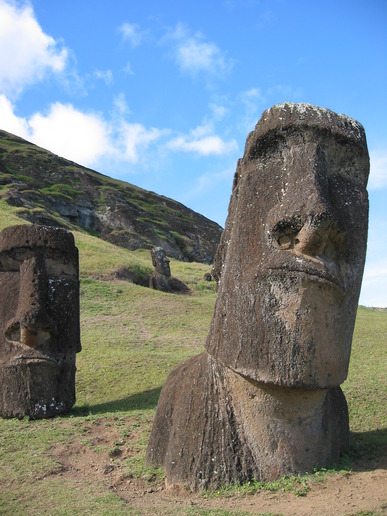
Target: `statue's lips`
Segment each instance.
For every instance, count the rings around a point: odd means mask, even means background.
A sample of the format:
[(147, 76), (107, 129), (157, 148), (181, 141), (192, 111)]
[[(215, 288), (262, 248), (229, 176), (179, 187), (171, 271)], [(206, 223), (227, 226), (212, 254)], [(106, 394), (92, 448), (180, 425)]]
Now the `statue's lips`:
[(10, 361), (15, 364), (38, 364), (54, 366), (58, 368), (60, 365), (60, 361), (51, 356), (46, 355), (39, 353), (27, 353), (14, 356)]
[(309, 266), (305, 267), (293, 267), (278, 267), (270, 268), (270, 271), (289, 274), (299, 274), (313, 282), (321, 283), (325, 283), (344, 293), (344, 289), (342, 284), (336, 275), (332, 274), (328, 271)]
[(47, 348), (51, 347), (46, 344), (46, 350), (41, 350), (37, 348), (27, 346), (18, 340), (8, 340), (12, 347), (12, 351), (10, 352), (9, 357), (6, 361), (8, 366), (24, 364), (39, 364), (53, 367), (60, 368), (66, 363), (66, 355), (56, 353), (55, 351), (47, 353)]

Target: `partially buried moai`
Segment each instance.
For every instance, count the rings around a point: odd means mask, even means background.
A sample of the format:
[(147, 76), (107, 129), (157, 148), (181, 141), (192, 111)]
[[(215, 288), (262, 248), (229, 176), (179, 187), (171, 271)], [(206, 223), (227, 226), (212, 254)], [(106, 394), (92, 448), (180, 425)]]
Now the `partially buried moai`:
[(364, 129), (356, 120), (312, 105), (284, 103), (265, 111), (255, 129), (247, 138), (244, 155), (238, 163), (226, 225), (216, 256), (213, 273), (218, 282), (218, 296), (206, 344), (206, 352), (190, 359), (171, 372), (161, 394), (147, 452), (147, 463), (164, 468), (168, 484), (187, 484), (195, 489), (255, 479), (269, 480), (326, 466), (336, 461), (348, 447), (349, 433), (347, 404), (340, 386), (347, 376), (352, 337), (365, 259), (368, 219), (368, 198), (366, 187), (369, 171), (369, 160)]
[(161, 290), (167, 292), (171, 292), (171, 288), (169, 284), (169, 278), (171, 277), (170, 262), (166, 254), (164, 249), (161, 247), (155, 247), (151, 249), (151, 253), (152, 263), (155, 268), (154, 272), (150, 278), (150, 288), (157, 290)]
[(167, 256), (165, 250), (161, 247), (155, 247), (150, 250), (153, 265), (155, 269), (154, 273), (150, 277), (149, 286), (153, 289), (171, 293), (190, 294), (190, 290), (186, 284), (177, 278), (171, 276), (170, 261)]
[(32, 225), (6, 227), (0, 234), (0, 415), (4, 417), (22, 417), (39, 418), (50, 417), (68, 411), (75, 402), (75, 354), (81, 350), (80, 337), (79, 278), (78, 252), (72, 234), (63, 229)]

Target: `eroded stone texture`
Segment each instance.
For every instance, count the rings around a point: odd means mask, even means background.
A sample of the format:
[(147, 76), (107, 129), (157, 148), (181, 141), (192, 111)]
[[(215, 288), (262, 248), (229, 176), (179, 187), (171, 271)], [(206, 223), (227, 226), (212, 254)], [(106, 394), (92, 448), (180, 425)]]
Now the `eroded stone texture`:
[(190, 292), (189, 288), (180, 280), (171, 276), (170, 263), (165, 251), (162, 247), (156, 247), (151, 250), (152, 263), (155, 268), (155, 272), (151, 275), (149, 284), (151, 289), (159, 290), (165, 292), (174, 293), (172, 292), (186, 294)]
[(251, 479), (268, 480), (325, 466), (337, 460), (348, 445), (348, 413), (345, 398), (339, 386), (347, 376), (352, 336), (365, 258), (368, 220), (368, 198), (366, 187), (369, 170), (369, 160), (364, 130), (357, 121), (325, 109), (303, 104), (285, 103), (265, 111), (253, 132), (248, 136), (243, 158), (238, 162), (226, 226), (217, 252), (213, 274), (218, 283), (218, 296), (206, 344), (207, 352), (191, 359), (172, 371), (162, 391), (147, 451), (147, 463), (164, 467), (168, 483), (185, 483), (195, 489)]
[(368, 199), (366, 189), (369, 161), (364, 131), (360, 124), (350, 118), (307, 105), (284, 104), (270, 109), (264, 113), (255, 130), (248, 136), (243, 159), (239, 161), (235, 176), (229, 215), (215, 261), (215, 276), (222, 274), (217, 303), (206, 346), (210, 354), (226, 365), (254, 380), (281, 385), (315, 388), (339, 385), (346, 377), (353, 329), (365, 258), (368, 218)]
[(209, 488), (252, 480), (273, 480), (284, 476), (311, 470), (315, 467), (322, 467), (337, 459), (348, 443), (348, 413), (345, 398), (340, 387), (323, 390), (308, 390), (284, 389), (250, 381), (217, 362), (207, 352), (190, 359), (171, 372), (162, 390), (147, 451), (147, 464), (162, 466), (169, 484), (184, 484), (194, 489)]
[(0, 235), (0, 415), (4, 417), (24, 417), (39, 418), (50, 417), (69, 410), (75, 402), (75, 354), (81, 350), (79, 308), (79, 276), (78, 253), (72, 234), (62, 229), (35, 225), (23, 225), (5, 228)]

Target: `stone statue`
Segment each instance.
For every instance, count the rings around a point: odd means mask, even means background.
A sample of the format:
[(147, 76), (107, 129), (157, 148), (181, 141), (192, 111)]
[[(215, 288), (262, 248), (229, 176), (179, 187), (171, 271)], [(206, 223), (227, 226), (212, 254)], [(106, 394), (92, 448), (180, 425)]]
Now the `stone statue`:
[(62, 229), (35, 225), (22, 225), (5, 228), (0, 235), (0, 415), (4, 417), (21, 417), (40, 418), (51, 417), (69, 410), (75, 402), (75, 354), (81, 350), (80, 337), (79, 278), (78, 252), (72, 234)]
[(156, 290), (160, 290), (166, 292), (170, 292), (172, 291), (170, 286), (168, 280), (171, 276), (170, 261), (167, 257), (165, 251), (162, 247), (156, 247), (151, 250), (152, 263), (155, 268), (155, 272), (150, 279), (150, 287)]
[(218, 295), (204, 353), (190, 359), (171, 372), (161, 394), (147, 452), (146, 463), (164, 467), (167, 483), (189, 485), (192, 489), (213, 488), (220, 484), (244, 482), (252, 479), (269, 480), (326, 466), (336, 461), (348, 447), (349, 429), (346, 400), (340, 386), (347, 376), (352, 337), (365, 259), (368, 219), (368, 198), (366, 187), (369, 171), (369, 160), (364, 129), (356, 120), (312, 105), (284, 103), (265, 111), (254, 130), (247, 138), (244, 155), (237, 165), (228, 217), (215, 260), (213, 274), (218, 283)]
[(170, 263), (165, 251), (162, 247), (156, 247), (151, 250), (152, 263), (155, 268), (155, 272), (150, 276), (150, 288), (170, 293), (179, 293), (186, 294), (190, 293), (188, 286), (180, 280), (171, 276)]

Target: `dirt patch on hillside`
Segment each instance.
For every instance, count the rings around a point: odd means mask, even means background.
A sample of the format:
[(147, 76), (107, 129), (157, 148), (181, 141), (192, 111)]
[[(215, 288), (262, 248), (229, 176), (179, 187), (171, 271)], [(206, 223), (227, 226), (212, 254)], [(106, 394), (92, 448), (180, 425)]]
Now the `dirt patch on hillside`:
[[(289, 492), (272, 492), (262, 491), (249, 495), (234, 494), (229, 496), (191, 493), (180, 487), (166, 487), (164, 481), (158, 481), (153, 474), (144, 474), (142, 478), (133, 478), (128, 467), (128, 459), (142, 455), (138, 440), (144, 429), (136, 428), (136, 421), (128, 417), (121, 421), (121, 426), (117, 426), (109, 420), (101, 419), (85, 424), (81, 437), (75, 442), (55, 445), (48, 453), (56, 459), (57, 467), (50, 474), (71, 478), (74, 482), (94, 481), (100, 485), (102, 489), (111, 490), (142, 514), (198, 514), (202, 511), (222, 509), (231, 513), (243, 511), (250, 514), (268, 513), (278, 515), (352, 515), (360, 513), (387, 514), (387, 476), (385, 455), (365, 464), (358, 463), (357, 471), (344, 474), (327, 475), (324, 480), (311, 482), (309, 490), (304, 496), (298, 496)], [(123, 439), (123, 428), (129, 428)]]

